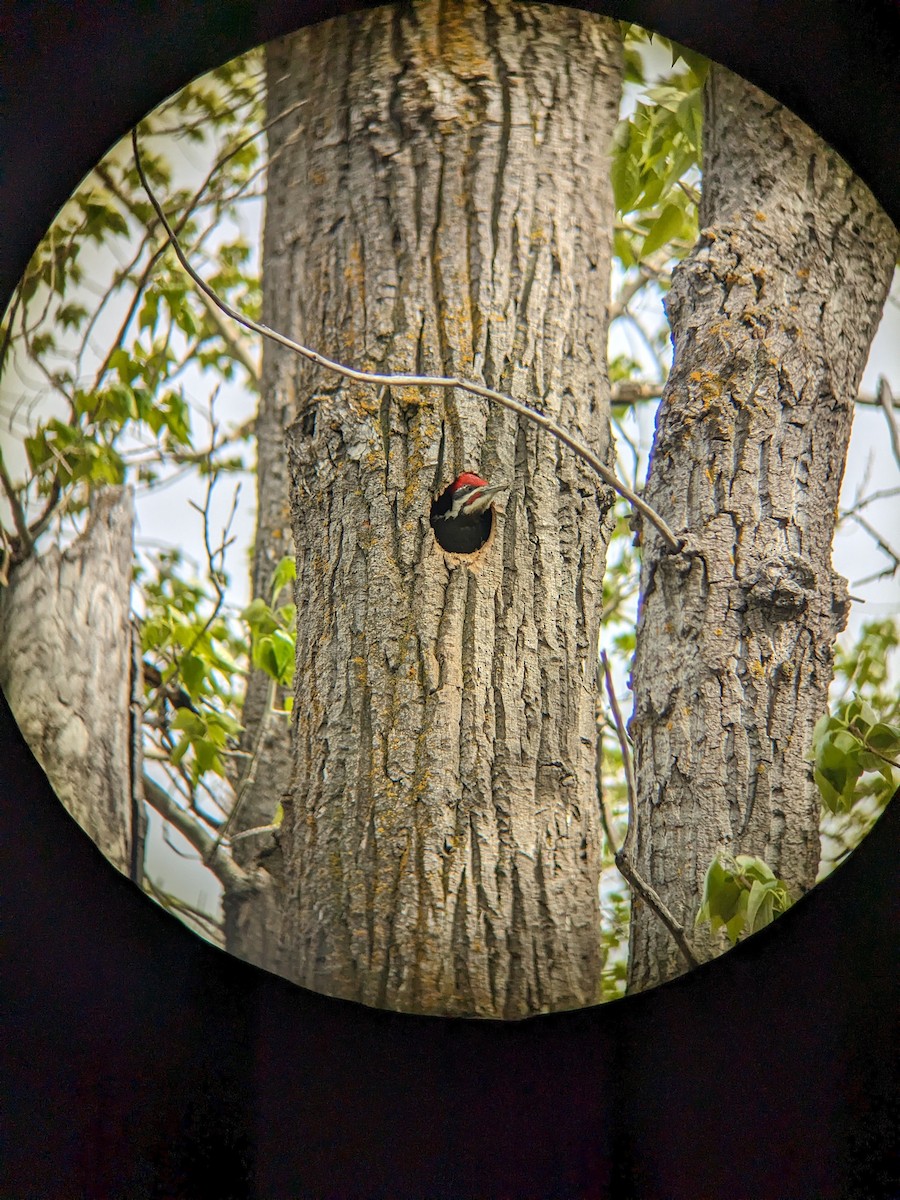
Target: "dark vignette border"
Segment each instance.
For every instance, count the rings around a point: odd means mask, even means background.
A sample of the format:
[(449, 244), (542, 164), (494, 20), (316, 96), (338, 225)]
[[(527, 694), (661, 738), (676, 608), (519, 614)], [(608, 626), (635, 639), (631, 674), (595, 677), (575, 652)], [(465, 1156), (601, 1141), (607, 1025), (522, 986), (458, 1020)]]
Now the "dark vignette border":
[[(652, 993), (608, 1006), (508, 1026), (382, 1014), (305, 992), (205, 946), (121, 879), (56, 801), (2, 701), (0, 705), (1, 881), (6, 901), (5, 1035), (3, 1049), (9, 1129), (0, 1193), (11, 1200), (124, 1197), (386, 1197), (627, 1196), (690, 1200), (719, 1194), (755, 1200), (873, 1200), (900, 1192), (889, 1162), (896, 1140), (896, 1090), (891, 1068), (896, 942), (889, 919), (900, 822), (897, 802), (850, 860), (780, 921), (725, 958)], [(135, 120), (188, 79), (272, 36), (361, 5), (320, 0), (224, 0), (196, 4), (27, 0), (5, 6), (0, 22), (0, 305), (4, 305), (34, 245), (85, 172)], [(654, 28), (726, 63), (793, 108), (841, 152), (900, 221), (900, 157), (895, 152), (900, 107), (900, 19), (892, 0), (632, 0), (603, 10)]]

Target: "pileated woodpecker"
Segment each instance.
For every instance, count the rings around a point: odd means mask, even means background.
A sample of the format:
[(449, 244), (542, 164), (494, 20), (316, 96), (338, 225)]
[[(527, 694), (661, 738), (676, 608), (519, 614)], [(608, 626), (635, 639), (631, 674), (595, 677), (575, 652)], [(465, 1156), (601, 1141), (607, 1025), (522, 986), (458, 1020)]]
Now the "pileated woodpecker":
[(494, 498), (506, 489), (506, 485), (490, 485), (487, 481), (472, 473), (462, 473), (433, 504), (430, 520), (439, 544), (446, 552), (470, 555), (482, 547), (490, 534), (492, 523), (491, 506)]

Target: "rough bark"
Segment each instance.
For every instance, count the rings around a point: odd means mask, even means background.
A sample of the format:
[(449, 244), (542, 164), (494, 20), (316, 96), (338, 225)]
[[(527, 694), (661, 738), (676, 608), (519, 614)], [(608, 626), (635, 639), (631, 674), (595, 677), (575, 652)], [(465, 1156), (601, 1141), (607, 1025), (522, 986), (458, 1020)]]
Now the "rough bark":
[(129, 490), (113, 487), (96, 495), (85, 532), (63, 552), (56, 547), (27, 560), (12, 571), (8, 588), (0, 590), (0, 681), (18, 725), (60, 800), (117, 869), (140, 881), (145, 817), (142, 790), (139, 658), (130, 617), (133, 548), (133, 501)]
[[(284, 812), (283, 971), (308, 987), (396, 1009), (511, 1017), (598, 1000), (600, 835), (594, 776), (596, 643), (611, 499), (573, 457), (513, 415), (461, 394), (354, 387), (267, 345), (268, 404), (296, 418), (289, 435), (298, 614), (294, 773)], [(456, 1), (384, 8), (309, 29), (269, 49), (268, 68), (272, 111), (299, 103), (299, 130), (285, 120), (273, 130), (264, 255), (268, 319), (278, 328), (353, 365), (378, 370), (466, 374), (541, 406), (611, 460), (605, 363), (611, 216), (607, 150), (617, 115), (621, 75), (620, 45), (613, 22), (559, 7)], [(429, 526), (430, 501), (463, 469), (511, 484), (488, 546), (469, 563), (443, 555)]]
[[(845, 583), (831, 568), (831, 546), (857, 387), (885, 298), (898, 248), (897, 232), (847, 165), (790, 112), (735, 76), (715, 67), (708, 85), (700, 240), (676, 273), (667, 303), (676, 354), (657, 420), (646, 498), (689, 541), (686, 553), (672, 556), (646, 522), (643, 529), (643, 559), (632, 721), (639, 802), (636, 865), (691, 934), (697, 957), (708, 958), (723, 949), (718, 939), (693, 926), (706, 869), (717, 851), (760, 855), (797, 896), (814, 885), (819, 854), (818, 801), (806, 759), (813, 726), (826, 707), (834, 637), (844, 625), (848, 603)], [(684, 969), (668, 933), (643, 904), (634, 904), (629, 988), (644, 989)]]

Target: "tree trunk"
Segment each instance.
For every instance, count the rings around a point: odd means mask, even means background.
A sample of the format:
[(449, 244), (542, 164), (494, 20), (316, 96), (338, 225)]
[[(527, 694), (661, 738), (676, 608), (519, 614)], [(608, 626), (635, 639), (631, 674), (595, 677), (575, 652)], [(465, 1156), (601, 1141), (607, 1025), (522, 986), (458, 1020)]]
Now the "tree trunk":
[(0, 590), (0, 684), (23, 734), (60, 800), (116, 868), (140, 882), (145, 821), (142, 790), (140, 656), (129, 613), (133, 555), (133, 502), (129, 490), (111, 487), (95, 496), (85, 532), (63, 552), (53, 546), (39, 556), (30, 557), (13, 571), (8, 588)]
[[(676, 354), (659, 413), (645, 499), (689, 539), (686, 553), (672, 556), (645, 522), (633, 722), (638, 794), (637, 867), (688, 931), (700, 959), (722, 951), (719, 939), (693, 926), (705, 873), (717, 851), (761, 856), (797, 897), (814, 884), (819, 854), (817, 797), (807, 758), (814, 723), (825, 710), (835, 636), (844, 625), (848, 604), (845, 581), (831, 570), (831, 545), (857, 387), (888, 288), (898, 248), (897, 233), (868, 190), (839, 157), (778, 103), (723, 69), (713, 68), (708, 82), (700, 240), (677, 271), (667, 302)], [(656, 917), (636, 900), (632, 918), (629, 988), (638, 991), (685, 969), (672, 941)]]
[[(297, 418), (289, 434), (298, 627), (293, 776), (284, 809), (283, 970), (300, 983), (325, 992), (401, 1010), (511, 1017), (597, 1001), (600, 975), (598, 884), (601, 848), (594, 771), (596, 642), (612, 500), (580, 463), (528, 423), (457, 391), (356, 387), (267, 344), (268, 405)], [(427, 1), (330, 21), (273, 46), (268, 57), (271, 113), (302, 106), (272, 130), (264, 258), (267, 317), (275, 327), (358, 368), (467, 375), (542, 407), (611, 461), (606, 350), (611, 200), (607, 151), (618, 112), (622, 56), (615, 24), (590, 14), (536, 5)], [(466, 559), (443, 554), (429, 524), (431, 501), (464, 469), (511, 485), (486, 549)]]

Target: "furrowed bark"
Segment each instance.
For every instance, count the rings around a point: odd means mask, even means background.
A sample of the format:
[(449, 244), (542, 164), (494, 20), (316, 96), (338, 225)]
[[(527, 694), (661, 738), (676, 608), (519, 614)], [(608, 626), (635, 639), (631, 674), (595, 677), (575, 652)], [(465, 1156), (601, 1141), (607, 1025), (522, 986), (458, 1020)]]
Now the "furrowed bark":
[[(516, 416), (461, 394), (356, 387), (267, 344), (268, 405), (294, 419), (289, 436), (298, 615), (294, 772), (284, 811), (283, 970), (304, 986), (400, 1010), (510, 1017), (593, 1002), (599, 997), (598, 885), (600, 835), (594, 783), (596, 642), (612, 498), (571, 455)], [(618, 108), (622, 59), (615, 25), (587, 13), (503, 2), (388, 7), (309, 29), (269, 49), (269, 85), (273, 112), (302, 100), (299, 132), (281, 123), (273, 133), (264, 261), (267, 323), (352, 365), (385, 371), (463, 374), (542, 406), (611, 462), (605, 358), (612, 207), (606, 155)], [(510, 494), (487, 547), (469, 562), (443, 555), (428, 524), (431, 500), (463, 469), (510, 482)]]
[[(819, 806), (806, 756), (814, 723), (825, 710), (835, 637), (846, 621), (847, 584), (831, 568), (831, 546), (855, 398), (897, 256), (898, 234), (863, 183), (801, 120), (736, 76), (714, 67), (708, 83), (700, 240), (676, 272), (666, 303), (676, 349), (672, 371), (661, 402), (645, 498), (688, 542), (687, 553), (672, 555), (645, 522), (633, 721), (639, 807), (636, 866), (690, 933), (697, 957), (710, 958), (724, 947), (718, 938), (693, 926), (706, 869), (718, 850), (761, 856), (797, 897), (814, 884), (819, 856)], [(663, 925), (638, 901), (633, 910), (629, 988), (637, 991), (679, 973), (684, 965)]]

